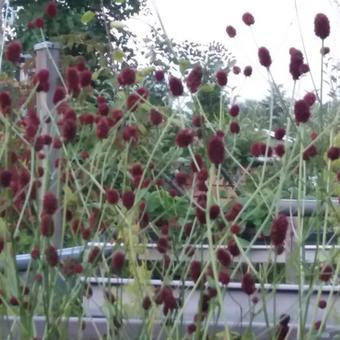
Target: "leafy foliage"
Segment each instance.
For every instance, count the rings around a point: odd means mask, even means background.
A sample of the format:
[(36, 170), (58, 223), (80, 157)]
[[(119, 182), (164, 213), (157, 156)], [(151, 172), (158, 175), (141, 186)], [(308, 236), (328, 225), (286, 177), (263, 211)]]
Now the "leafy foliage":
[[(73, 55), (77, 55), (82, 54), (89, 59), (93, 51), (86, 47), (97, 44), (102, 44), (106, 52), (111, 51), (107, 42), (111, 43), (114, 49), (121, 48), (129, 59), (135, 54), (131, 48), (127, 48), (127, 41), (134, 35), (125, 26), (118, 29), (118, 32), (113, 32), (109, 26), (110, 21), (123, 21), (138, 13), (145, 4), (145, 0), (118, 1), (100, 0), (62, 0), (58, 2), (58, 16), (52, 20), (45, 18), (45, 26), (46, 38), (52, 40), (61, 41), (64, 47), (66, 41), (67, 52)], [(18, 10), (18, 16), (15, 26), (17, 37), (23, 44), (25, 50), (30, 50), (35, 43), (41, 39), (39, 32), (35, 30), (31, 31), (27, 29), (27, 24), (38, 16), (43, 16), (44, 12), (45, 0), (31, 1), (28, 7), (26, 0), (12, 0), (11, 5)], [(92, 20), (88, 20), (92, 15), (96, 15)], [(88, 19), (83, 20), (85, 12)]]

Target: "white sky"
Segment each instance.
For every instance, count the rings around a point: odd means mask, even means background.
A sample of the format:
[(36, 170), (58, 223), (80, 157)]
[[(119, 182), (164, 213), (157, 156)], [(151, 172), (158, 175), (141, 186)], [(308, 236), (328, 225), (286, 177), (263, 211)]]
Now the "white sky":
[[(257, 46), (264, 46), (268, 48), (271, 54), (273, 63), (271, 68), (276, 82), (284, 84), (290, 95), (293, 82), (288, 71), (289, 59), (288, 48), (293, 47), (303, 50), (301, 39), (298, 27), (298, 19), (301, 27), (310, 67), (318, 89), (320, 82), (320, 54), (321, 40), (314, 35), (314, 16), (321, 11), (329, 17), (331, 25), (331, 34), (324, 44), (332, 49), (329, 56), (336, 60), (340, 60), (340, 3), (338, 6), (336, 0), (296, 0), (299, 14), (299, 19), (295, 8), (295, 0), (154, 0), (169, 36), (177, 41), (188, 40), (205, 43), (214, 40), (221, 42), (235, 55), (238, 65), (242, 68), (247, 65), (253, 65), (253, 76), (245, 82), (243, 76), (231, 76), (228, 84), (240, 86), (240, 95), (244, 98), (251, 98), (258, 99), (266, 94), (269, 87), (267, 80), (266, 70), (259, 64), (257, 54)], [(301, 96), (306, 92), (313, 89), (309, 74), (300, 82), (296, 95)], [(250, 30), (241, 20), (242, 14), (247, 11), (251, 12), (255, 18), (255, 23)], [(225, 32), (225, 27), (231, 23), (237, 30), (237, 35), (234, 39), (230, 39)], [(143, 23), (136, 21), (134, 25), (139, 32), (143, 32)]]

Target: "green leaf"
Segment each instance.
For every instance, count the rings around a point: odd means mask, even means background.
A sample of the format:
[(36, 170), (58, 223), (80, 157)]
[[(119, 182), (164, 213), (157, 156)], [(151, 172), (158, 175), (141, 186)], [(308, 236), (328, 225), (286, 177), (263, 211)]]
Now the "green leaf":
[(239, 237), (238, 240), (239, 243), (242, 248), (246, 248), (249, 247), (250, 242), (244, 239)]
[(115, 0), (115, 3), (118, 4), (122, 4), (126, 1), (124, 0)]
[(249, 329), (247, 329), (242, 335), (242, 336), (241, 340), (256, 340), (256, 338), (253, 332)]
[(120, 29), (122, 29), (127, 26), (120, 21), (112, 21), (110, 24), (110, 26), (112, 29), (115, 28), (119, 30)]
[(113, 59), (119, 62), (122, 62), (124, 57), (124, 52), (122, 50), (118, 49), (114, 51), (113, 54)]
[(200, 89), (201, 92), (210, 93), (214, 91), (214, 86), (210, 84), (205, 84), (201, 86)]
[(92, 11), (88, 11), (86, 12), (85, 12), (81, 18), (81, 22), (86, 25), (90, 23), (94, 18), (97, 15)]
[(188, 60), (184, 59), (180, 59), (179, 62), (180, 72), (183, 74), (191, 65), (191, 64)]
[(66, 203), (66, 206), (76, 206), (78, 202), (77, 193), (73, 192), (72, 191), (68, 186), (64, 186), (64, 199)]

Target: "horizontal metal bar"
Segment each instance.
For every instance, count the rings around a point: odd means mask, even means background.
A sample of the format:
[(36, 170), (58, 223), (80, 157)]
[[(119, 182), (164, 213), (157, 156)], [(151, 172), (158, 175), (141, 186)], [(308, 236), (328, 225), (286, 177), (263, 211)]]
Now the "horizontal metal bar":
[[(323, 202), (319, 200), (307, 199), (302, 200), (292, 199), (280, 199), (278, 205), (278, 209), (280, 213), (290, 216), (295, 216), (298, 214), (299, 208), (301, 212), (301, 216), (309, 216), (314, 214), (319, 209), (322, 207), (321, 204), (324, 206)], [(331, 200), (331, 204), (339, 206), (339, 200), (336, 198), (332, 198)]]
[[(253, 245), (247, 254), (247, 258), (253, 263), (262, 263), (270, 261), (274, 261), (274, 253), (271, 246), (261, 245)], [(333, 251), (340, 252), (340, 246), (332, 245), (321, 247), (314, 245), (306, 245), (304, 248), (305, 263), (313, 263), (316, 255), (316, 251), (317, 249), (319, 254), (323, 252), (327, 253)], [(155, 261), (161, 261), (163, 257), (158, 251), (156, 243), (146, 245), (145, 253), (139, 255), (140, 260)], [(86, 248), (82, 245), (77, 247), (59, 249), (58, 254), (60, 259), (63, 260), (67, 258), (80, 258)], [(182, 261), (190, 261), (193, 259), (202, 259), (206, 261), (210, 258), (208, 245), (191, 245), (195, 250), (195, 254), (192, 258), (186, 257), (180, 260)], [(22, 271), (27, 269), (31, 260), (31, 254), (16, 255), (17, 270)], [(111, 244), (99, 242), (89, 242), (86, 247), (88, 248), (96, 246), (100, 248), (104, 251), (105, 255), (109, 255), (113, 250), (116, 244)], [(276, 257), (276, 263), (286, 263), (285, 255), (285, 252), (284, 252)], [(241, 257), (235, 257), (233, 262), (245, 261), (245, 259)], [(119, 245), (123, 246), (125, 245), (121, 244)]]
[[(276, 292), (291, 293), (297, 294), (300, 291), (311, 291), (316, 294), (320, 289), (323, 293), (336, 292), (336, 293), (340, 292), (340, 285), (324, 285), (320, 286), (316, 285), (312, 287), (305, 285), (300, 289), (300, 286), (297, 284), (279, 284), (275, 285), (271, 284), (256, 284), (256, 288), (264, 290), (269, 292), (275, 290)], [(94, 277), (90, 277), (85, 280), (92, 285), (96, 286), (108, 286), (106, 285), (118, 286), (129, 285), (135, 282), (135, 279), (123, 278), (112, 278)], [(176, 288), (184, 287), (188, 289), (195, 286), (195, 282), (188, 280), (183, 281), (179, 280), (173, 280), (167, 284), (171, 287)], [(242, 286), (240, 282), (230, 282), (228, 285), (228, 290), (241, 290)], [(164, 281), (156, 279), (150, 279), (150, 285), (157, 287), (164, 286)], [(84, 280), (86, 279), (82, 278)]]

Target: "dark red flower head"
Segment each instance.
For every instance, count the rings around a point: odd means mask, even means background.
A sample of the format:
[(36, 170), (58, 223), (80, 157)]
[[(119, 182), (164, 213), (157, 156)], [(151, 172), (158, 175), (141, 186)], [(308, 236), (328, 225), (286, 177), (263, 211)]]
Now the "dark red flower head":
[(99, 257), (101, 253), (101, 251), (99, 247), (95, 246), (96, 247), (91, 248), (88, 256), (88, 262), (90, 263), (94, 263)]
[(226, 28), (226, 32), (230, 38), (234, 38), (235, 37), (237, 32), (236, 33), (236, 29), (233, 26), (229, 25)]
[(236, 75), (238, 75), (241, 71), (240, 67), (236, 66), (233, 66), (233, 73)]
[(105, 117), (101, 117), (97, 123), (96, 126), (96, 134), (97, 138), (101, 139), (105, 139), (108, 137), (110, 129), (110, 127), (108, 119)]
[(45, 253), (46, 262), (47, 262), (49, 266), (54, 267), (58, 264), (59, 256), (58, 258), (58, 253), (55, 247), (54, 247), (50, 245), (46, 248)]
[(86, 69), (80, 72), (80, 83), (81, 87), (86, 87), (90, 85), (91, 85), (92, 79), (92, 74), (90, 70)]
[(239, 105), (235, 104), (231, 106), (229, 110), (229, 114), (233, 117), (239, 116), (238, 115), (240, 111), (240, 109)]
[(97, 96), (96, 100), (97, 104), (98, 105), (102, 103), (107, 103), (107, 101), (105, 97), (103, 96)]
[(112, 268), (116, 270), (121, 270), (123, 267), (125, 263), (125, 253), (122, 251), (115, 251), (112, 257)]
[(157, 243), (157, 249), (161, 254), (165, 254), (167, 251), (169, 247), (169, 243), (167, 237), (160, 237)]
[(115, 125), (123, 118), (124, 114), (122, 110), (117, 109), (113, 109), (112, 112), (113, 127)]
[(151, 123), (151, 124), (156, 126), (161, 124), (163, 121), (163, 116), (159, 111), (155, 109), (151, 109), (149, 113), (149, 119)]
[(216, 256), (220, 263), (225, 267), (229, 267), (232, 261), (232, 257), (228, 250), (227, 249), (219, 248), (217, 251), (217, 252)]
[(224, 143), (223, 139), (216, 135), (213, 135), (210, 139), (208, 143), (207, 151), (208, 157), (211, 162), (216, 165), (221, 164), (224, 160), (225, 156), (225, 152)]
[(215, 220), (219, 215), (221, 210), (219, 206), (220, 205), (215, 204), (211, 206), (210, 205), (209, 212), (210, 219)]
[(274, 151), (275, 153), (278, 157), (282, 157), (285, 153), (285, 148), (284, 144), (278, 144), (274, 147)]
[(308, 93), (307, 92), (303, 98), (303, 99), (307, 104), (307, 105), (311, 107), (312, 106), (313, 106), (316, 100), (316, 96), (313, 92), (309, 92)]
[(239, 122), (231, 122), (229, 128), (230, 128), (230, 132), (233, 134), (238, 134), (240, 131), (240, 127), (238, 123)]
[(230, 276), (228, 272), (226, 271), (221, 271), (220, 273), (219, 271), (218, 279), (221, 284), (228, 285), (230, 281)]
[(83, 272), (83, 267), (79, 261), (79, 260), (72, 258), (66, 258), (62, 263), (62, 273), (66, 276), (70, 276), (80, 274)]
[(254, 18), (252, 14), (248, 12), (247, 12), (245, 13), (244, 13), (242, 17), (242, 21), (248, 26), (250, 26), (254, 24), (255, 22)]
[(71, 141), (75, 138), (77, 130), (77, 125), (75, 120), (73, 119), (67, 119), (63, 121), (63, 122), (61, 130), (61, 133), (65, 141)]
[(164, 71), (162, 70), (156, 70), (154, 75), (156, 80), (156, 81), (160, 82), (164, 80)]
[(326, 54), (330, 53), (330, 48), (328, 47), (322, 47), (320, 50), (320, 54), (323, 55), (328, 55)]
[(182, 147), (186, 147), (193, 143), (194, 137), (194, 135), (192, 130), (188, 128), (186, 128), (179, 131), (176, 136), (176, 142), (177, 146)]
[(123, 133), (123, 139), (127, 142), (137, 142), (139, 137), (139, 131), (137, 126), (133, 125), (128, 125), (124, 128)]
[(302, 52), (299, 50), (294, 48), (290, 48), (289, 52), (290, 56), (289, 72), (291, 73), (293, 80), (297, 80), (302, 74), (303, 69), (302, 66), (304, 63), (304, 58)]
[(303, 155), (303, 160), (308, 161), (312, 158), (316, 156), (318, 153), (316, 146), (313, 144), (311, 145), (307, 148), (304, 150)]
[[(1, 235), (0, 240), (0, 255), (4, 249), (5, 245), (5, 241), (3, 237)], [(0, 299), (0, 303), (1, 305), (1, 301)]]
[(194, 156), (195, 162), (193, 159), (191, 162), (191, 168), (193, 172), (199, 172), (202, 168), (203, 164), (203, 160), (201, 156), (199, 154), (195, 154)]
[(320, 299), (318, 303), (318, 307), (321, 309), (325, 309), (327, 306), (327, 301), (322, 299)]
[(287, 217), (283, 215), (278, 215), (273, 221), (271, 227), (271, 243), (276, 247), (281, 245), (284, 244), (289, 224)]
[(323, 40), (329, 36), (330, 32), (330, 25), (328, 17), (324, 14), (323, 13), (319, 13), (315, 16), (314, 23), (314, 31), (316, 35), (317, 36)]
[(29, 21), (27, 24), (27, 29), (30, 30), (34, 29), (35, 27), (34, 22), (33, 21)]
[(277, 128), (275, 131), (274, 135), (275, 139), (280, 140), (282, 140), (285, 135), (286, 132), (284, 128)]
[(35, 76), (38, 82), (42, 83), (47, 82), (48, 82), (49, 78), (49, 71), (50, 70), (42, 68), (44, 69), (41, 69), (37, 72)]
[(170, 92), (171, 92), (173, 96), (180, 96), (183, 94), (184, 88), (183, 90), (183, 85), (181, 79), (177, 78), (173, 76), (171, 76), (169, 80), (169, 86)]
[(196, 93), (201, 84), (202, 78), (202, 70), (201, 66), (197, 65), (199, 66), (195, 66), (190, 72), (186, 80), (187, 86), (189, 89), (191, 93)]
[(143, 299), (142, 306), (145, 311), (148, 310), (149, 310), (149, 307), (150, 309), (152, 303), (150, 298), (149, 296), (145, 296)]
[(139, 163), (134, 163), (131, 167), (129, 171), (130, 171), (131, 175), (134, 177), (138, 176), (142, 176), (144, 171), (144, 170), (143, 166)]
[(141, 100), (140, 96), (136, 93), (131, 93), (127, 98), (126, 103), (127, 109), (133, 112), (137, 110), (138, 107)]
[(45, 23), (43, 17), (37, 17), (34, 22), (34, 26), (37, 28), (43, 29), (41, 28), (43, 28)]
[(57, 87), (54, 94), (53, 99), (53, 101), (54, 105), (55, 105), (61, 101), (65, 98), (66, 94), (64, 87)]
[(0, 109), (1, 111), (4, 115), (9, 113), (11, 109), (11, 105), (12, 103), (11, 98), (9, 93), (5, 91), (1, 92), (0, 93)]
[(269, 68), (272, 62), (272, 60), (269, 51), (266, 47), (260, 47), (258, 50), (258, 55), (260, 64), (265, 67)]
[(40, 69), (36, 74), (34, 77), (33, 82), (35, 85), (38, 84), (37, 88), (37, 92), (43, 91), (44, 92), (48, 92), (49, 90), (50, 85), (49, 82), (49, 70), (47, 69)]
[(110, 108), (108, 104), (106, 103), (99, 103), (98, 106), (98, 113), (103, 116), (107, 116), (109, 114)]
[(252, 67), (248, 65), (248, 66), (245, 67), (243, 72), (246, 77), (248, 77), (252, 75)]
[(338, 147), (330, 147), (327, 152), (327, 156), (331, 161), (336, 160), (340, 158), (340, 148)]
[(320, 280), (324, 282), (328, 282), (331, 278), (333, 274), (333, 269), (331, 265), (330, 264), (326, 264), (321, 267), (319, 276)]
[(199, 261), (195, 260), (191, 262), (190, 268), (190, 272), (192, 280), (196, 282), (199, 278), (201, 274), (201, 263)]
[(12, 42), (11, 42), (7, 45), (5, 53), (5, 56), (7, 60), (13, 63), (16, 63), (20, 61), (20, 57), (22, 50), (22, 44), (18, 41), (14, 41)]
[(135, 196), (134, 192), (130, 190), (126, 190), (122, 195), (122, 202), (124, 206), (128, 209), (131, 209), (133, 207), (135, 200)]
[(117, 204), (119, 200), (119, 194), (117, 190), (113, 189), (107, 189), (106, 192), (106, 199), (108, 203), (113, 204)]
[(187, 182), (188, 178), (188, 175), (184, 172), (178, 172), (177, 174), (176, 172), (175, 179), (176, 183), (180, 186), (184, 186)]
[(4, 187), (8, 187), (10, 184), (13, 176), (13, 172), (8, 170), (2, 170), (0, 174), (0, 185)]
[(236, 257), (240, 255), (241, 252), (240, 251), (239, 247), (236, 242), (233, 239), (228, 242), (228, 250), (232, 256)]
[(129, 85), (133, 85), (136, 81), (136, 71), (133, 69), (129, 67), (125, 67), (127, 68), (122, 69), (118, 77), (118, 83), (123, 86)]
[(40, 229), (41, 235), (45, 237), (50, 237), (53, 235), (54, 231), (54, 224), (52, 215), (44, 214), (41, 216)]
[(198, 114), (194, 114), (192, 117), (192, 125), (195, 127), (201, 127), (204, 121), (204, 117), (202, 115)]
[(86, 70), (86, 61), (84, 57), (82, 56), (78, 56), (78, 57), (76, 61), (76, 67), (79, 72), (81, 72), (85, 70)]
[(244, 274), (241, 281), (241, 288), (247, 295), (251, 295), (256, 291), (255, 282), (254, 278), (252, 277), (251, 273), (248, 272)]
[(66, 76), (68, 83), (69, 88), (71, 92), (75, 92), (79, 91), (80, 84), (79, 73), (76, 67), (68, 67), (66, 71)]
[(302, 74), (308, 73), (310, 70), (309, 65), (304, 63), (303, 64), (299, 66), (299, 72)]
[(234, 203), (227, 213), (225, 215), (226, 220), (230, 222), (235, 220), (238, 216), (243, 208), (242, 204), (237, 202), (238, 203)]
[(54, 194), (51, 192), (47, 192), (44, 194), (43, 201), (43, 212), (46, 214), (53, 215), (56, 211), (58, 208), (58, 201)]
[(226, 85), (228, 80), (227, 75), (227, 73), (223, 70), (218, 70), (215, 75), (216, 81), (218, 85), (222, 87)]
[(310, 117), (311, 114), (309, 109), (309, 105), (303, 100), (299, 100), (295, 102), (294, 109), (295, 118), (297, 123), (304, 123), (308, 121)]
[(51, 17), (49, 18), (54, 18), (57, 14), (57, 5), (55, 1), (53, 0), (51, 0), (46, 4), (45, 11), (46, 16)]

